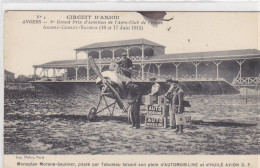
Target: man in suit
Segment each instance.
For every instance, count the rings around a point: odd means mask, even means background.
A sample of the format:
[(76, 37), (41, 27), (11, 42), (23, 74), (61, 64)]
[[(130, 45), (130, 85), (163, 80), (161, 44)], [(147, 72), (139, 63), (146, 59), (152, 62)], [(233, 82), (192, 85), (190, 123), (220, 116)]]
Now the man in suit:
[(140, 107), (142, 99), (142, 94), (138, 86), (130, 80), (128, 80), (127, 82), (126, 80), (126, 85), (128, 93), (128, 97), (129, 101), (128, 103), (132, 105), (131, 113), (132, 123), (132, 127), (136, 127), (134, 128), (139, 129), (140, 127)]
[(150, 83), (151, 81), (152, 86), (151, 90), (150, 95), (153, 96), (153, 103), (158, 104), (158, 97), (161, 93), (161, 88), (160, 84), (156, 82), (156, 78), (155, 77), (151, 77), (153, 78), (150, 78)]
[[(171, 104), (170, 119), (170, 125), (171, 129), (173, 129), (177, 128), (175, 132), (177, 133), (181, 132), (179, 133), (183, 134), (183, 123), (180, 123), (176, 125), (176, 115), (185, 113), (184, 112), (184, 91), (179, 87), (179, 83), (177, 80), (167, 79), (166, 81), (170, 86), (166, 94), (167, 98), (169, 99)], [(181, 120), (184, 120), (184, 118), (181, 118)]]

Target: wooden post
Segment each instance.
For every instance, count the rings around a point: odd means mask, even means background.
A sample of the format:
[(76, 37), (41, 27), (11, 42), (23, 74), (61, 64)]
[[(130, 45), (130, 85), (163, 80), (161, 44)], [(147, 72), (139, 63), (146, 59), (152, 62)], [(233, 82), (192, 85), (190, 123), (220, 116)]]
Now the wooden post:
[(45, 67), (44, 69), (43, 67), (43, 76), (46, 77)]
[(56, 78), (56, 70), (57, 69), (53, 68), (53, 78)]
[(48, 79), (48, 70), (50, 69), (46, 69), (47, 77)]
[(101, 63), (102, 59), (101, 54), (101, 50), (100, 49), (98, 50), (99, 54), (99, 67), (101, 73)]
[(85, 51), (86, 55), (86, 59), (88, 60), (88, 55), (89, 57), (88, 53), (89, 54), (88, 50)]
[(89, 80), (89, 72), (90, 68), (88, 64), (86, 67), (87, 73), (87, 80)]
[(37, 68), (35, 66), (34, 68), (34, 79), (36, 82), (36, 72)]
[(127, 58), (129, 58), (129, 47), (127, 45), (126, 49), (127, 53)]
[(221, 61), (214, 61), (212, 62), (216, 65), (217, 69), (217, 80), (219, 77), (219, 65), (223, 62)]
[(58, 75), (57, 75), (59, 78), (60, 74), (60, 70), (62, 69), (57, 69)]
[(142, 45), (142, 60), (144, 60), (144, 45)]
[(112, 51), (112, 58), (113, 62), (115, 59), (115, 55), (114, 51), (115, 53), (115, 48), (113, 48)]
[(157, 66), (158, 70), (158, 76), (160, 76), (160, 68), (162, 64), (154, 64)]
[(200, 62), (193, 62), (194, 66), (195, 66), (196, 70), (195, 78), (197, 79), (198, 75), (198, 64), (199, 66)]
[(141, 77), (142, 81), (144, 81), (144, 70), (145, 64), (140, 64), (142, 72), (142, 76)]
[(42, 74), (43, 72), (44, 74), (44, 69), (42, 67), (41, 73), (40, 71), (39, 78)]
[(77, 56), (78, 52), (79, 51), (75, 50), (75, 55), (77, 61)]
[(75, 71), (75, 80), (78, 80), (78, 68), (80, 67), (74, 67)]
[(181, 63), (177, 63), (177, 62), (172, 64), (175, 66), (176, 70), (176, 74), (174, 75), (176, 75), (176, 79), (178, 79), (178, 67), (180, 64)]
[(64, 75), (66, 81), (68, 78), (68, 67), (65, 67), (64, 72), (65, 72)]
[(243, 64), (245, 60), (237, 60), (235, 61), (239, 64), (240, 68), (239, 72), (240, 80), (242, 77), (242, 64)]

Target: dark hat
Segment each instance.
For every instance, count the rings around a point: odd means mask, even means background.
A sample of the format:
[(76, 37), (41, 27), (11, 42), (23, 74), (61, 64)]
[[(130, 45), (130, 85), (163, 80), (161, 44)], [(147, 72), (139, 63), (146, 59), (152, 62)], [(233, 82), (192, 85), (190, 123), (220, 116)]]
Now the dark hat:
[(123, 52), (125, 53), (122, 53), (122, 56), (127, 56), (127, 53)]
[(152, 80), (156, 80), (156, 77), (152, 77), (148, 79), (151, 81)]

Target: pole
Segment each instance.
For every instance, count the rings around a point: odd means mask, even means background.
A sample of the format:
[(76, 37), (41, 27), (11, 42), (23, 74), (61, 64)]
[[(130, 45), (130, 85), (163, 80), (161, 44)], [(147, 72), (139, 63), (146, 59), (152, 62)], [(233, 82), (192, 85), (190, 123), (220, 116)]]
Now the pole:
[(176, 74), (175, 75), (177, 80), (178, 78), (178, 65), (179, 67), (180, 63), (173, 63), (174, 67), (175, 65), (176, 70)]
[(141, 78), (143, 82), (144, 80), (144, 64), (140, 64), (142, 71), (142, 75)]
[(78, 67), (74, 67), (75, 69), (76, 74), (75, 79), (78, 80)]
[(99, 67), (101, 73), (101, 61), (102, 59), (101, 54), (101, 50), (100, 49), (98, 50), (99, 54)]
[(36, 72), (37, 68), (35, 66), (34, 68), (34, 79), (36, 82)]
[(48, 69), (46, 69), (47, 77), (48, 79)]
[(127, 58), (129, 58), (129, 47), (127, 45), (126, 49), (127, 53)]
[(142, 45), (142, 60), (144, 60), (144, 45)]
[(156, 64), (156, 65), (158, 69), (158, 76), (160, 76), (160, 70), (161, 64)]
[(199, 66), (200, 62), (193, 62), (194, 66), (195, 66), (196, 70), (195, 78), (197, 79), (198, 75), (198, 64)]
[(56, 78), (56, 69), (54, 67), (53, 72), (53, 77)]
[(223, 62), (221, 61), (214, 61), (212, 62), (216, 65), (217, 69), (217, 80), (219, 77), (219, 65)]
[(89, 73), (90, 67), (88, 66), (86, 67), (87, 71), (87, 80), (89, 80)]
[(115, 48), (113, 48), (112, 51), (112, 58), (113, 62), (115, 59), (115, 55), (114, 51), (115, 53)]
[(242, 77), (242, 64), (243, 64), (245, 60), (236, 60), (236, 61), (239, 65), (240, 66), (239, 71), (239, 76), (241, 80)]
[(77, 61), (77, 54), (78, 54), (77, 50), (75, 50), (75, 55)]

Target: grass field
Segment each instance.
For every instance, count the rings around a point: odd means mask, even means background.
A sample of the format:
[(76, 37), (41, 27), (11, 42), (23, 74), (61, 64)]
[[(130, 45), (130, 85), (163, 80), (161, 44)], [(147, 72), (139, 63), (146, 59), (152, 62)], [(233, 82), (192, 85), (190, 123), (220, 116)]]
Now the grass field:
[(142, 111), (142, 122), (141, 129), (135, 129), (131, 128), (127, 121), (126, 115), (117, 109), (113, 117), (109, 115), (107, 111), (100, 113), (95, 122), (87, 122), (86, 112), (90, 107), (95, 106), (98, 100), (98, 96), (93, 94), (85, 95), (81, 93), (76, 93), (72, 95), (54, 95), (50, 94), (40, 95), (28, 94), (24, 95), (20, 94), (10, 96), (6, 95), (4, 103), (4, 153), (7, 154), (155, 154), (184, 155), (207, 154), (213, 155), (220, 154), (259, 154), (260, 150), (259, 139), (260, 139), (259, 126), (259, 97), (254, 96), (248, 97), (237, 95), (203, 96), (186, 96), (185, 99), (190, 101), (192, 106), (189, 112), (192, 118), (192, 123), (185, 126), (184, 135), (176, 135), (171, 129), (157, 128), (145, 128), (143, 120), (146, 111)]

